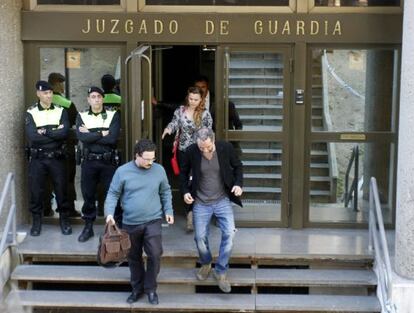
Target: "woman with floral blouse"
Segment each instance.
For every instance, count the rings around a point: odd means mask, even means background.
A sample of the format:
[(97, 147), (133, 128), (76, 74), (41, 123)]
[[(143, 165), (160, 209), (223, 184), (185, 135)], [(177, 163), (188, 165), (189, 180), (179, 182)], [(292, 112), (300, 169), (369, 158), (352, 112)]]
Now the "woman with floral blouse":
[[(185, 104), (176, 109), (173, 117), (171, 121), (164, 130), (162, 136), (162, 140), (167, 134), (170, 135), (175, 133), (178, 138), (178, 161), (182, 160), (183, 155), (188, 146), (195, 143), (194, 135), (197, 130), (201, 128), (212, 128), (213, 121), (209, 111), (205, 108), (204, 97), (201, 89), (197, 87), (190, 87), (187, 92)], [(193, 230), (191, 206), (190, 208), (189, 206), (187, 216), (187, 231), (191, 231)]]

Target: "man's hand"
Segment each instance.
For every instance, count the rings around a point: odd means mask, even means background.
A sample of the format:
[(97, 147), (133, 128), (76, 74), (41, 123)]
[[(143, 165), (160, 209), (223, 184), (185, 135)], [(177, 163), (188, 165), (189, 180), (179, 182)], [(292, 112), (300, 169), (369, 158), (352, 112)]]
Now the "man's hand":
[(101, 132), (103, 137), (107, 136), (108, 134), (109, 136), (109, 130), (105, 130)]
[(231, 192), (234, 193), (235, 196), (241, 196), (243, 192), (241, 187), (236, 185), (232, 188)]
[(45, 135), (46, 133), (46, 129), (45, 128), (41, 128), (37, 130), (37, 133), (41, 135)]
[(174, 224), (174, 216), (172, 215), (166, 215), (165, 217), (168, 224)]
[(89, 133), (88, 127), (87, 129), (83, 123), (83, 125), (79, 127), (79, 131), (82, 133)]
[(183, 198), (184, 198), (184, 202), (187, 204), (191, 204), (195, 201), (194, 200), (190, 193), (186, 193)]
[(171, 135), (172, 132), (171, 129), (167, 128), (165, 128), (162, 135), (162, 139), (164, 139), (164, 138), (167, 134), (170, 135)]
[(58, 129), (62, 129), (65, 127), (63, 126), (65, 125), (61, 124), (56, 128)]
[(110, 225), (115, 225), (115, 221), (112, 215), (107, 215), (106, 219), (106, 223)]

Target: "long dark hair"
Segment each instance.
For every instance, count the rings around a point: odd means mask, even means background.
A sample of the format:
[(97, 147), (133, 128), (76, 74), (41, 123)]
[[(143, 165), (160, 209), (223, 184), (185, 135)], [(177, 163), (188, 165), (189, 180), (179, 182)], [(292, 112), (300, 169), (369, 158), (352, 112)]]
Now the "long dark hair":
[(194, 122), (197, 127), (200, 127), (202, 123), (202, 116), (203, 112), (205, 109), (205, 99), (203, 93), (201, 89), (195, 86), (193, 86), (188, 88), (187, 92), (186, 101), (186, 108), (187, 106), (188, 108), (189, 104), (188, 98), (190, 94), (196, 94), (200, 95), (201, 101), (199, 105), (195, 108), (194, 115)]

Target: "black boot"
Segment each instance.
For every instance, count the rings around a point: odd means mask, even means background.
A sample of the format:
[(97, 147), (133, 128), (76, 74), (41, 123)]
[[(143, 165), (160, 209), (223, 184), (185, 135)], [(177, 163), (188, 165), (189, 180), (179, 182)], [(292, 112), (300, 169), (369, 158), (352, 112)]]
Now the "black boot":
[(84, 228), (81, 233), (79, 237), (78, 236), (78, 241), (81, 242), (86, 242), (90, 238), (94, 236), (93, 227), (93, 222), (91, 221), (86, 221), (85, 224)]
[(33, 236), (39, 236), (41, 232), (41, 215), (35, 214), (33, 214), (32, 217), (32, 227), (30, 231), (30, 235)]
[(64, 235), (68, 235), (72, 234), (72, 228), (70, 224), (69, 219), (67, 215), (68, 214), (64, 214), (60, 213), (59, 218), (60, 225), (62, 234)]

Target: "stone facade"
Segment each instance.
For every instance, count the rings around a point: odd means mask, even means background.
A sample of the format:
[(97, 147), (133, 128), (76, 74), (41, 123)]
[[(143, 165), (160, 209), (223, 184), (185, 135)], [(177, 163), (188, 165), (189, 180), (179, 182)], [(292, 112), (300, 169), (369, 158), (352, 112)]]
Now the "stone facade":
[[(16, 195), (22, 195), (26, 194), (26, 175), (24, 175), (25, 166), (24, 157), (24, 109), (21, 107), (25, 107), (23, 89), (23, 45), (21, 39), (21, 13), (22, 1), (18, 0), (0, 0), (0, 67), (1, 71), (0, 80), (0, 101), (1, 105), (0, 126), (0, 188), (3, 188), (4, 181), (8, 172), (14, 172), (16, 176)], [(24, 221), (25, 219), (22, 208), (25, 207), (25, 200), (22, 196), (17, 202), (18, 221)], [(8, 212), (6, 211), (0, 219), (0, 225), (5, 222), (4, 214)]]

